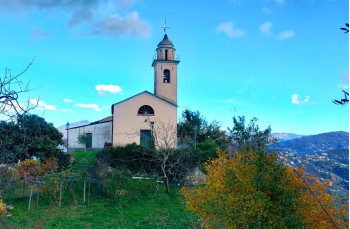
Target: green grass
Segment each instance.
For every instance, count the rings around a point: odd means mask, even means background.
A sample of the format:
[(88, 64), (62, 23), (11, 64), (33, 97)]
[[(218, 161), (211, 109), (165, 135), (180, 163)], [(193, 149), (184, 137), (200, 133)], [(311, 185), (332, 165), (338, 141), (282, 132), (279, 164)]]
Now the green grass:
[[(185, 210), (184, 198), (180, 192), (179, 188), (173, 187), (171, 193), (167, 194), (164, 187), (156, 184), (155, 180), (134, 180), (129, 176), (116, 176), (115, 190), (122, 190), (122, 194), (106, 196), (101, 194), (98, 183), (91, 183), (89, 195), (89, 202), (83, 203), (83, 183), (77, 182), (72, 185), (73, 189), (69, 188), (69, 184), (65, 184), (63, 201), (60, 209), (58, 206), (58, 200), (54, 201), (42, 193), (39, 196), (38, 206), (37, 203), (37, 194), (33, 195), (31, 210), (27, 211), (29, 197), (4, 200), (8, 203), (13, 205), (15, 209), (11, 210), (12, 217), (8, 218), (2, 218), (2, 226), (10, 228), (153, 228), (199, 228), (198, 218), (191, 213)], [(73, 154), (75, 158), (74, 165), (77, 165), (86, 159), (88, 165), (96, 165), (96, 152), (77, 152)]]
[(73, 166), (85, 165), (89, 167), (91, 169), (92, 167), (97, 165), (97, 161), (96, 156), (97, 152), (95, 151), (75, 151), (77, 152), (73, 152), (70, 154), (74, 157), (74, 161)]
[(124, 198), (110, 199), (102, 197), (95, 197), (90, 199), (89, 206), (81, 201), (76, 205), (73, 203), (64, 203), (62, 207), (50, 206), (44, 198), (39, 198), (38, 213), (36, 203), (36, 195), (34, 195), (34, 202), (30, 211), (27, 211), (28, 203), (28, 198), (24, 203), (20, 198), (12, 203), (15, 207), (11, 212), (12, 216), (8, 220), (9, 225), (13, 227), (24, 228), (40, 228), (198, 228), (198, 219), (189, 212), (185, 211), (184, 200), (178, 188), (174, 188), (170, 194), (163, 193), (164, 187), (157, 187), (161, 190), (157, 190), (155, 183), (153, 189), (149, 189), (149, 184), (142, 184), (146, 181), (135, 181), (140, 188), (148, 188), (148, 194), (143, 191), (138, 193), (137, 190), (131, 190)]

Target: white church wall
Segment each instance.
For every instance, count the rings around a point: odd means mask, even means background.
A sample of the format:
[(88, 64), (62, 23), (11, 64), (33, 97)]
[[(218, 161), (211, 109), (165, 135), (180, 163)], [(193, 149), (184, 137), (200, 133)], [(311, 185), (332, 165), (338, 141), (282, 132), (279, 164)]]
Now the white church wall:
[[(159, 131), (163, 129), (160, 125), (164, 126), (168, 126), (170, 125), (176, 127), (177, 123), (177, 115), (176, 106), (171, 104), (145, 92), (144, 92), (128, 100), (115, 105), (114, 107), (113, 140), (113, 145), (117, 146), (120, 145), (124, 145), (132, 143), (140, 144), (140, 130), (152, 130), (152, 122), (154, 126), (153, 127)], [(138, 115), (138, 109), (144, 105), (148, 105), (152, 107), (154, 111), (155, 115)], [(176, 141), (176, 135), (171, 137)], [(164, 131), (168, 131), (165, 128)], [(176, 147), (176, 143), (175, 145), (172, 147)]]
[(68, 130), (68, 152), (71, 152), (77, 150), (81, 150), (85, 148), (85, 146), (84, 145), (79, 143), (78, 140), (78, 136), (82, 134), (92, 133), (92, 144), (91, 148), (97, 150), (104, 148), (104, 146), (105, 142), (110, 143), (111, 143), (112, 139), (112, 121), (108, 122), (94, 124), (78, 127), (72, 128)]

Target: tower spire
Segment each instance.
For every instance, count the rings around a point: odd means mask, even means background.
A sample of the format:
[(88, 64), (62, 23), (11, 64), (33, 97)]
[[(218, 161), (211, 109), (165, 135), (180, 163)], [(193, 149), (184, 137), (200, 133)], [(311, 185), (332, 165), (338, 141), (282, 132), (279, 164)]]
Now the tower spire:
[(165, 22), (163, 26), (161, 27), (166, 35), (166, 30), (171, 28), (167, 26), (166, 22), (166, 18), (165, 17)]

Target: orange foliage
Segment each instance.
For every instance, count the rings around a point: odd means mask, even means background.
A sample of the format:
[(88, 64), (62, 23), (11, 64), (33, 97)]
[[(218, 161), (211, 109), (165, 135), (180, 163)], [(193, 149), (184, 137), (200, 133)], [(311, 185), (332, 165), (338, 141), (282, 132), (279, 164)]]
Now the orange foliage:
[(17, 169), (17, 175), (19, 178), (30, 182), (34, 180), (39, 176), (40, 176), (40, 164), (38, 161), (32, 160), (25, 160), (19, 164), (19, 166)]
[(41, 165), (39, 161), (33, 160), (26, 160), (20, 163), (18, 168), (17, 169), (16, 174), (19, 178), (29, 182), (32, 182), (41, 176), (45, 176), (45, 175), (55, 171), (58, 169), (58, 159), (53, 157), (45, 160), (46, 161), (42, 164)]
[[(303, 181), (291, 168), (287, 168), (277, 163), (277, 156), (263, 151), (243, 150), (243, 152), (233, 154), (229, 158), (224, 151), (218, 150), (218, 158), (205, 164), (205, 168), (208, 173), (204, 186), (193, 188), (183, 188), (182, 190), (186, 199), (187, 209), (196, 213), (201, 217), (202, 223), (205, 228), (248, 228), (252, 227), (263, 228), (332, 228), (332, 224), (326, 214), (317, 201), (312, 195)], [(347, 227), (346, 221), (347, 215), (346, 208), (339, 209), (334, 206), (334, 197), (326, 193), (326, 188), (329, 181), (322, 182), (312, 177), (305, 176), (304, 172), (304, 168), (298, 170), (298, 172), (310, 184), (310, 188), (320, 200), (336, 223), (338, 228)]]
[(2, 198), (0, 196), (0, 217), (2, 215), (6, 215), (7, 214), (7, 210), (6, 205), (2, 202)]
[(304, 216), (303, 224), (308, 228), (326, 229), (338, 227), (339, 228), (349, 228), (348, 219), (348, 206), (343, 205), (343, 206), (338, 207), (335, 205), (341, 201), (332, 195), (326, 192), (330, 184), (329, 180), (321, 181), (314, 176), (307, 176), (305, 173), (305, 166), (295, 169), (289, 168), (288, 166), (286, 170), (290, 181), (294, 186), (300, 190), (300, 195), (298, 212)]
[(59, 166), (58, 165), (58, 159), (54, 157), (53, 157), (46, 159), (44, 163), (41, 166), (41, 173), (44, 174), (44, 175), (58, 170)]

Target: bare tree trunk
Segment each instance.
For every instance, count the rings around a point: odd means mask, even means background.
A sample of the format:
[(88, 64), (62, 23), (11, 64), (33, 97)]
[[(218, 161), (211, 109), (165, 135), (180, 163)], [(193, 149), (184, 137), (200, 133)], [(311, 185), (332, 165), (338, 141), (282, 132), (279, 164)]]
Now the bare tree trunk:
[(166, 192), (169, 193), (170, 191), (170, 185), (168, 177), (166, 177)]
[(162, 171), (165, 179), (166, 192), (168, 193), (170, 192), (170, 188), (169, 179), (166, 173), (166, 162), (167, 156), (166, 158), (163, 162), (161, 166)]

